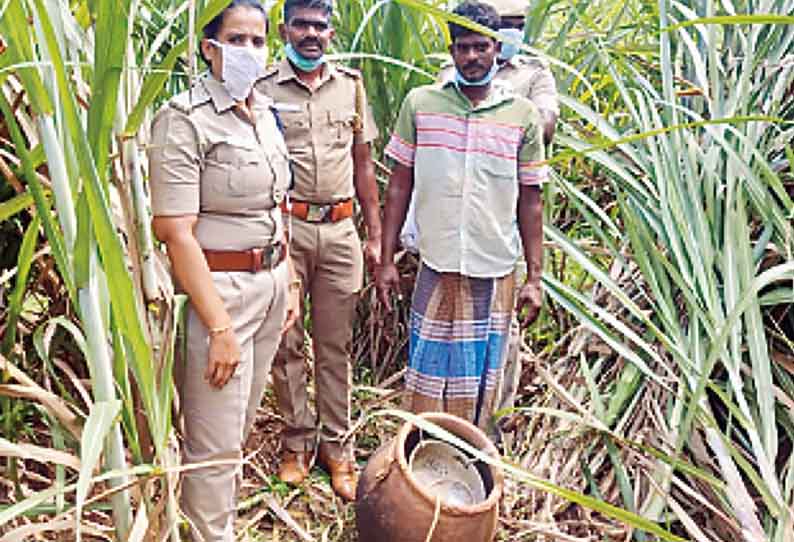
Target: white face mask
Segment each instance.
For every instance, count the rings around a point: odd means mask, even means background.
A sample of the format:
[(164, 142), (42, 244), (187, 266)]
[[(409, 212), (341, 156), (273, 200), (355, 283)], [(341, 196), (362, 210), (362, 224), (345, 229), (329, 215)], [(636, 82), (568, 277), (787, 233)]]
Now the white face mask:
[(258, 49), (244, 46), (236, 46), (222, 43), (210, 38), (209, 42), (221, 50), (222, 58), (222, 79), (224, 87), (236, 101), (243, 101), (248, 98), (254, 84), (264, 73), (267, 65), (268, 51), (266, 47)]

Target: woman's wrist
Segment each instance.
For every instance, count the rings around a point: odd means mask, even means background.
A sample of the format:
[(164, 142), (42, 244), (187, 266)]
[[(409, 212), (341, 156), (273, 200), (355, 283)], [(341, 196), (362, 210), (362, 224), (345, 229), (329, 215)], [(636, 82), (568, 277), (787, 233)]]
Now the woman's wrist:
[(211, 341), (212, 340), (232, 331), (233, 327), (231, 323), (228, 324), (208, 329), (208, 335)]

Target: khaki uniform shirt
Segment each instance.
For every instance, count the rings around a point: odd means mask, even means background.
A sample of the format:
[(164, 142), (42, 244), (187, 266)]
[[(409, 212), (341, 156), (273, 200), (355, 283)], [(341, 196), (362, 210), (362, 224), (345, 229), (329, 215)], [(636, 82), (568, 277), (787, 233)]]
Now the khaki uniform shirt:
[(201, 76), (192, 90), (174, 97), (157, 113), (153, 122), (149, 156), (152, 209), (155, 216), (198, 215), (195, 234), (202, 249), (241, 250), (268, 245), (283, 239), (283, 228), (279, 206), (289, 186), (290, 176), (287, 148), (270, 107), (273, 103), (265, 96), (256, 94), (253, 107), (255, 126), (243, 118), (234, 110), (234, 101), (220, 82), (207, 73)]
[[(495, 79), (509, 82), (517, 94), (527, 98), (535, 104), (538, 109), (549, 111), (559, 115), (558, 95), (554, 78), (546, 62), (537, 58), (517, 55), (502, 64), (496, 74)], [(454, 79), (455, 71), (454, 65), (449, 65), (442, 69), (438, 76), (439, 81), (446, 82)]]
[(354, 143), (370, 143), (378, 134), (369, 110), (359, 71), (326, 62), (320, 84), (313, 90), (300, 81), (293, 67), (286, 59), (271, 68), (254, 88), (271, 98), (285, 128), (285, 137), (293, 165), (294, 183), (291, 195), (296, 200), (324, 204), (345, 200), (354, 196), (352, 147)]

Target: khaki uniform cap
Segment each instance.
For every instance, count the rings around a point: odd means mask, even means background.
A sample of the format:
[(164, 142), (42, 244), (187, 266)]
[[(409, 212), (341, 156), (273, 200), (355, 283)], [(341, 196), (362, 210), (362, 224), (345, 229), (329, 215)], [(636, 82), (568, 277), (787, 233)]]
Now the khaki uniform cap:
[(526, 15), (529, 7), (529, 2), (526, 0), (489, 0), (488, 2), (493, 6), (501, 17), (522, 17)]

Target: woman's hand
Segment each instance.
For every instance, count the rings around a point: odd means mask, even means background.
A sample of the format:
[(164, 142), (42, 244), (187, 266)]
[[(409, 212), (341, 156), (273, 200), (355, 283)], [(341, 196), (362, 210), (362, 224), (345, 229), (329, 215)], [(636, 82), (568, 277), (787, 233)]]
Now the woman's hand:
[(167, 245), (168, 253), (176, 280), (189, 296), (191, 305), (207, 328), (218, 330), (210, 333), (209, 357), (204, 379), (212, 386), (222, 388), (232, 375), (241, 357), (239, 342), (231, 327), (231, 318), (216, 287), (203, 252), (194, 234), (197, 218), (196, 214), (182, 216), (158, 216), (153, 219), (153, 229), (156, 236)]
[(223, 388), (235, 372), (241, 357), (241, 352), (238, 340), (231, 326), (220, 332), (210, 334), (208, 364), (204, 375), (209, 384), (218, 389)]

